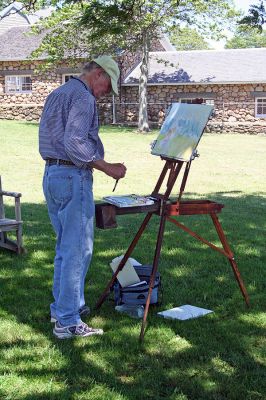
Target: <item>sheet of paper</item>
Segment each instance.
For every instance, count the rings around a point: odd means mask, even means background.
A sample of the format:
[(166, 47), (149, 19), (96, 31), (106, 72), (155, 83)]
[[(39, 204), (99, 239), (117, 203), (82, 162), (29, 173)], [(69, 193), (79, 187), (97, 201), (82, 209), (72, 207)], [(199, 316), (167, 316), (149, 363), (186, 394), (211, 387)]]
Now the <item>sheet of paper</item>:
[[(130, 260), (130, 258), (126, 263), (122, 270), (118, 273), (117, 278), (121, 286), (124, 287), (140, 282), (140, 279), (135, 270)], [(123, 257), (123, 254), (122, 256), (114, 258), (110, 264), (110, 265), (114, 273), (116, 271)]]
[(184, 320), (191, 319), (206, 315), (213, 312), (214, 311), (210, 310), (190, 305), (182, 305), (182, 306), (159, 312), (156, 314), (165, 318), (172, 319)]

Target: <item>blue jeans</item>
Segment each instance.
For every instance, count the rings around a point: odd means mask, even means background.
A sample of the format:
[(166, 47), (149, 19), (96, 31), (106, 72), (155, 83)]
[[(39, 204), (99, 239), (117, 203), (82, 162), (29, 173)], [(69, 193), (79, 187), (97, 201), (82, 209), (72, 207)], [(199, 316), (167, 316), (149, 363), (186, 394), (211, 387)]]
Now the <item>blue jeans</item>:
[(94, 210), (95, 210), (93, 197), (92, 186), (93, 182), (91, 170), (80, 169), (73, 166), (53, 165), (46, 166), (43, 179), (43, 189), (47, 204), (50, 219), (56, 234), (56, 243), (54, 263), (54, 274), (53, 293), (54, 301), (50, 307), (52, 316), (56, 317), (59, 322), (62, 326), (75, 325), (80, 324), (81, 320), (79, 314), (79, 309), (85, 304), (84, 293), (84, 287), (86, 274), (92, 257), (94, 233), (93, 228)]

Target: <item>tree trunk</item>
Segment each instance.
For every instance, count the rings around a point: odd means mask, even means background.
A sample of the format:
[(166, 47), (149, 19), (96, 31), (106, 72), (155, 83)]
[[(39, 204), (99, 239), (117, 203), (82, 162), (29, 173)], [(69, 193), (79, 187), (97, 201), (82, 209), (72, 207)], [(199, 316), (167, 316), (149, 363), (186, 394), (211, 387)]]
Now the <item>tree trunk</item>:
[(147, 104), (147, 88), (148, 74), (148, 70), (149, 46), (147, 33), (143, 33), (143, 47), (142, 62), (140, 68), (141, 73), (139, 83), (139, 114), (138, 127), (138, 131), (144, 133), (149, 131), (148, 117)]

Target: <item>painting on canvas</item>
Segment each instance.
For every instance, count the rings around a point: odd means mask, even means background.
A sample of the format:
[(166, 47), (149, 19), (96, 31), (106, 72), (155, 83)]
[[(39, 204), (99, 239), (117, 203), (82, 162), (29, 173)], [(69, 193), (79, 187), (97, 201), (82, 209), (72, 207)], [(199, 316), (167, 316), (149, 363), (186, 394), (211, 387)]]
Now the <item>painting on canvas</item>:
[(170, 111), (163, 124), (159, 135), (152, 150), (152, 154), (174, 159), (185, 161), (189, 161), (199, 141), (210, 116), (213, 110), (213, 106), (205, 104), (193, 104), (173, 103), (170, 109)]

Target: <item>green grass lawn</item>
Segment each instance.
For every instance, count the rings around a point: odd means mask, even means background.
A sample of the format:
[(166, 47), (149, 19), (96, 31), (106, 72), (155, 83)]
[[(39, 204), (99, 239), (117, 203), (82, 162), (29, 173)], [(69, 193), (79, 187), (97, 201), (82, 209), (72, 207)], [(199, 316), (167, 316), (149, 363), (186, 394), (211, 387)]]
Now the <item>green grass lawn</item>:
[[(0, 121), (0, 139), (1, 147), (0, 168), (4, 189), (22, 192), (22, 214), (24, 222), (24, 243), (28, 253), (19, 257), (0, 249), (0, 399), (11, 400), (81, 399), (110, 400), (171, 399), (266, 400), (266, 276), (265, 253), (266, 137), (238, 135), (204, 135), (198, 149), (201, 157), (193, 162), (184, 198), (205, 198), (221, 202), (226, 206), (219, 217), (236, 258), (240, 270), (250, 296), (251, 308), (247, 309), (228, 262), (224, 257), (177, 229), (171, 224), (167, 223), (160, 263), (164, 291), (163, 306), (150, 309), (144, 344), (140, 345), (138, 341), (140, 322), (115, 312), (113, 301), (108, 301), (86, 321), (105, 330), (104, 336), (66, 341), (59, 341), (54, 338), (49, 320), (55, 237), (49, 222), (41, 188), (43, 163), (38, 153), (37, 124)], [(151, 192), (163, 164), (158, 157), (151, 156), (149, 144), (156, 136), (156, 132), (143, 136), (125, 128), (107, 127), (100, 131), (105, 145), (107, 161), (125, 162), (128, 169), (127, 177), (117, 185), (117, 194), (137, 193), (146, 194)], [(88, 305), (93, 306), (111, 275), (110, 260), (125, 251), (143, 218), (142, 214), (118, 217), (118, 228), (114, 230), (96, 230), (94, 258), (90, 269), (86, 291)], [(183, 321), (164, 320), (156, 316), (157, 311), (184, 304), (190, 304), (214, 310), (213, 314), (195, 320)], [(143, 263), (151, 263), (159, 219), (154, 217), (133, 255), (137, 259)], [(179, 219), (207, 239), (219, 244), (210, 219), (205, 216)], [(95, 171), (94, 180), (95, 200), (100, 200), (104, 195), (111, 194), (114, 180)], [(12, 212), (9, 200), (7, 214)]]

